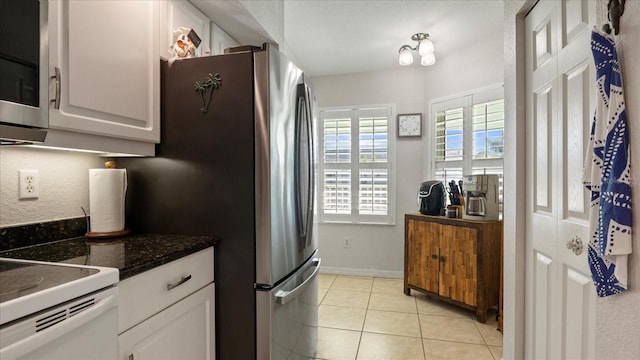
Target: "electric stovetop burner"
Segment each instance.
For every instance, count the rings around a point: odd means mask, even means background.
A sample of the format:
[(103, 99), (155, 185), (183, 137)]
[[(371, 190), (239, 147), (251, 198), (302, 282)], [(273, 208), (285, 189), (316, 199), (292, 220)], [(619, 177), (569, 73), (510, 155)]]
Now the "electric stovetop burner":
[(0, 325), (79, 297), (83, 296), (116, 284), (119, 280), (118, 269), (102, 267), (41, 262), (35, 261), (0, 258)]
[(0, 303), (37, 292), (98, 273), (97, 269), (72, 267), (61, 265), (38, 264), (32, 263), (0, 260)]

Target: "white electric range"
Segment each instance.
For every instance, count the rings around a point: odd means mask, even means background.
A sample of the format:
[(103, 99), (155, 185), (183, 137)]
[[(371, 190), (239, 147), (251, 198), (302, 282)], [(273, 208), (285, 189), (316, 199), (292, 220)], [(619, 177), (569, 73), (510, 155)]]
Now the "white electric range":
[(112, 268), (64, 264), (0, 258), (0, 358), (4, 360), (15, 359), (117, 359), (117, 308), (119, 271)]

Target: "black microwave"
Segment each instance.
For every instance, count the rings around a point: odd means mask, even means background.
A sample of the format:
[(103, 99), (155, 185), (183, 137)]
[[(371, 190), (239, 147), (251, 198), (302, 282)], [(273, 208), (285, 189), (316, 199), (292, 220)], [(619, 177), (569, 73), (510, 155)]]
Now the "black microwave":
[(7, 142), (44, 142), (45, 130), (48, 126), (48, 88), (49, 84), (48, 67), (48, 0), (1, 0), (0, 5), (0, 136), (3, 144)]

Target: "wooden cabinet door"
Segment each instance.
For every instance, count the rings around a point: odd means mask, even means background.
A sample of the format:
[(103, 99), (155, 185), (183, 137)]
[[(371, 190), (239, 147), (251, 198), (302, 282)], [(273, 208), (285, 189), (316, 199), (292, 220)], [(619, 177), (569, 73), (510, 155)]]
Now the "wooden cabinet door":
[(438, 278), (439, 266), (438, 255), (439, 257), (438, 242), (439, 224), (434, 222), (408, 220), (407, 231), (407, 277), (408, 283), (419, 288), (438, 293)]
[(474, 228), (446, 225), (440, 225), (439, 241), (440, 249), (440, 265), (439, 295), (473, 306), (477, 306), (478, 266), (477, 241), (478, 230)]
[(51, 128), (147, 142), (160, 142), (160, 69), (158, 36), (159, 32), (158, 1), (83, 1), (51, 0), (49, 4), (50, 46), (49, 60), (50, 75), (59, 74), (57, 82), (52, 79), (50, 95), (58, 100), (56, 105), (52, 104), (49, 112)]

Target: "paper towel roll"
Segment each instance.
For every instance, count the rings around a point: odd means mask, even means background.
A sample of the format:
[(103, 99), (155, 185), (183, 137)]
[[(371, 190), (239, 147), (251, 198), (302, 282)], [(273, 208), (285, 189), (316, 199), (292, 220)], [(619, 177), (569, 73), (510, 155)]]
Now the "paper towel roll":
[(90, 232), (95, 233), (122, 231), (125, 227), (124, 213), (125, 209), (125, 195), (127, 187), (126, 173), (126, 169), (89, 169), (90, 215)]

